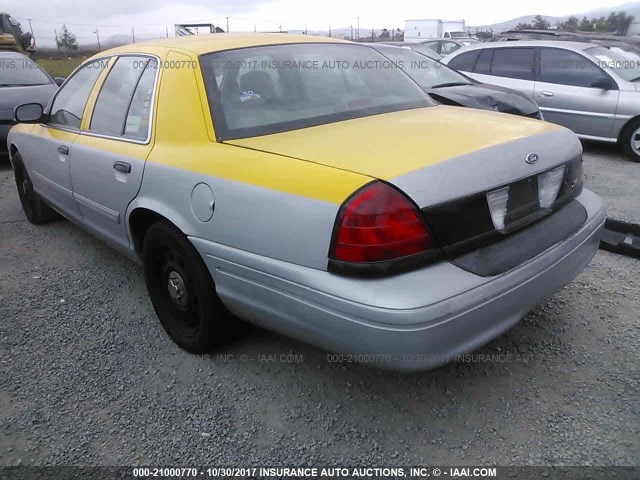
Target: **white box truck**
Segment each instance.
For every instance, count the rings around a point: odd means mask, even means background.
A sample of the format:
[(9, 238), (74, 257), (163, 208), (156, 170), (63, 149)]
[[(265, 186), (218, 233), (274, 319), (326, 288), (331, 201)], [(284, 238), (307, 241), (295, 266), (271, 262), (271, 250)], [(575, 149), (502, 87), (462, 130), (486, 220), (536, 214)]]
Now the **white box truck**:
[(405, 32), (404, 41), (408, 43), (419, 43), (430, 39), (445, 38), (467, 38), (470, 36), (465, 31), (465, 20), (459, 20), (423, 19), (417, 20), (405, 20)]

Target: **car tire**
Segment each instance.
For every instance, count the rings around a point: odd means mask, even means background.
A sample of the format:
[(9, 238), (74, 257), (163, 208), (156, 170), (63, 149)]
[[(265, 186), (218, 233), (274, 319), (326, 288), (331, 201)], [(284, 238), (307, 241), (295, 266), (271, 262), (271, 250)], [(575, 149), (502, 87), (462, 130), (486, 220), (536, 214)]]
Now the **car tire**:
[(222, 342), (230, 315), (216, 294), (214, 282), (201, 256), (181, 231), (167, 221), (161, 221), (152, 225), (145, 234), (143, 244), (143, 260), (145, 280), (154, 309), (166, 332), (179, 347), (191, 353), (200, 354), (207, 353)]
[(624, 152), (632, 161), (640, 163), (640, 119), (637, 119), (629, 124), (623, 131), (620, 137), (620, 143)]
[(59, 219), (60, 215), (48, 205), (42, 197), (33, 189), (33, 185), (19, 153), (13, 154), (14, 174), (16, 184), (21, 204), (25, 215), (29, 222), (36, 225), (50, 222)]

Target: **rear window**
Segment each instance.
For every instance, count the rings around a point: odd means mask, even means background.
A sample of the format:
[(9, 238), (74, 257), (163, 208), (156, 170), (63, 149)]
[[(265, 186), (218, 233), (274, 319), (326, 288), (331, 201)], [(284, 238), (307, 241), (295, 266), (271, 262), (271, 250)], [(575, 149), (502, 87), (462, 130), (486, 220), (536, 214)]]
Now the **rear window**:
[(9, 56), (0, 56), (0, 87), (5, 86), (29, 86), (51, 84), (51, 79), (41, 69), (38, 65), (27, 57)]
[(599, 67), (607, 71), (612, 71), (624, 80), (631, 82), (636, 82), (640, 81), (640, 66), (637, 61), (630, 59), (618, 52), (602, 47), (593, 47), (585, 50), (585, 53), (589, 54), (596, 62)]
[(203, 55), (201, 61), (209, 101), (216, 126), (216, 132), (221, 140), (244, 138), (281, 132), (372, 115), (430, 106), (435, 104), (397, 65), (368, 46), (325, 44), (291, 44), (240, 49)]

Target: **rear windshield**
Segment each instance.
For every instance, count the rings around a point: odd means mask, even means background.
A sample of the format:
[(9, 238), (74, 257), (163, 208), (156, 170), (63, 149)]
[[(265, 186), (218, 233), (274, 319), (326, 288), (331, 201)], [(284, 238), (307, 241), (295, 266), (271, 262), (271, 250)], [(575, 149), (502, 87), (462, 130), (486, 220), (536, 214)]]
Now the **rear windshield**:
[(373, 115), (435, 105), (433, 101), (391, 61), (368, 46), (340, 44), (289, 44), (241, 49), (202, 55), (201, 63), (217, 134), (220, 140), (244, 138), (281, 132)]
[(50, 78), (42, 71), (38, 65), (27, 57), (7, 56), (0, 56), (0, 87), (11, 86), (28, 86), (48, 84), (51, 82)]
[(640, 66), (637, 61), (631, 60), (620, 53), (603, 47), (593, 47), (585, 50), (585, 52), (592, 56), (598, 65), (605, 70), (611, 70), (624, 80), (631, 82), (636, 82), (640, 81)]

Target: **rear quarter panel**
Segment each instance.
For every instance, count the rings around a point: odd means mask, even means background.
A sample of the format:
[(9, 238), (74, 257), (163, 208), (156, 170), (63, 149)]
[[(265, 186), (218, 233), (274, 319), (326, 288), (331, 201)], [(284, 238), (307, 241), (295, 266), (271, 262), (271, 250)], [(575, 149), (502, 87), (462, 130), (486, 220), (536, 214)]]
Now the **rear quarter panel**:
[[(216, 142), (207, 101), (203, 91), (199, 68), (164, 68), (159, 86), (156, 121), (156, 142), (146, 164), (140, 192), (128, 209), (128, 218), (137, 208), (146, 208), (163, 215), (189, 236), (202, 238), (212, 242), (260, 255), (314, 268), (325, 269), (335, 219), (340, 205), (353, 192), (370, 181), (370, 177), (295, 159)], [(169, 52), (167, 65), (176, 65), (185, 60), (198, 60), (187, 52)], [(192, 198), (194, 188), (200, 184), (208, 185), (212, 193), (212, 199)], [(200, 221), (193, 212), (212, 207), (213, 202), (213, 216), (209, 221)]]

